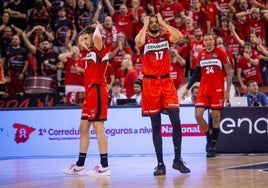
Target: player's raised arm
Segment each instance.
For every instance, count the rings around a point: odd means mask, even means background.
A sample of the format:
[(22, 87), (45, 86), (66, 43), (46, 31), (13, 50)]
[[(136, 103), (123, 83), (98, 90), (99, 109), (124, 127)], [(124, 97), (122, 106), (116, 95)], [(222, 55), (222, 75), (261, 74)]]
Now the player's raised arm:
[(102, 26), (99, 22), (98, 24), (97, 22), (95, 30), (93, 34), (93, 42), (95, 46), (98, 50), (101, 50), (103, 46), (101, 31), (102, 30)]
[(144, 19), (144, 23), (143, 27), (140, 31), (135, 38), (135, 42), (137, 47), (140, 47), (144, 45), (145, 43), (145, 39), (146, 33), (149, 23), (149, 16), (146, 16)]
[(159, 24), (165, 28), (170, 34), (170, 39), (169, 37), (170, 42), (173, 42), (174, 43), (179, 41), (183, 36), (181, 32), (177, 29), (175, 27), (171, 26), (165, 22), (162, 18), (162, 17), (159, 13), (157, 14), (156, 14)]

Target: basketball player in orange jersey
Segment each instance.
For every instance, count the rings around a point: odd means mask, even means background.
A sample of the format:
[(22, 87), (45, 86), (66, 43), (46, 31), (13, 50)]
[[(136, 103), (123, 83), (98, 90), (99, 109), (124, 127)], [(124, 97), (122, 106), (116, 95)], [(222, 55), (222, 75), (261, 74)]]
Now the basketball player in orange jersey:
[[(207, 153), (206, 157), (211, 158), (216, 156), (215, 148), (220, 129), (220, 110), (224, 107), (224, 102), (229, 100), (231, 83), (232, 83), (231, 65), (227, 56), (226, 52), (220, 48), (215, 46), (215, 41), (213, 35), (209, 33), (204, 35), (204, 44), (205, 48), (200, 51), (197, 57), (198, 64), (196, 69), (187, 86), (185, 91), (181, 94), (183, 99), (188, 93), (188, 91), (195, 82), (200, 80), (199, 89), (195, 104), (195, 117), (199, 125), (203, 130), (207, 137), (206, 151)], [(204, 111), (209, 108), (211, 109), (212, 121), (213, 126), (211, 129), (210, 127), (203, 117)], [(225, 71), (226, 73), (226, 90), (225, 87)]]
[[(105, 135), (104, 123), (107, 119), (108, 103), (108, 90), (107, 85), (105, 79), (105, 74), (108, 64), (108, 51), (104, 46), (102, 40), (101, 31), (102, 27), (99, 23), (95, 26), (88, 26), (84, 28), (81, 32), (78, 40), (84, 49), (89, 50), (85, 58), (85, 81), (84, 79), (85, 87), (85, 98), (82, 107), (82, 112), (80, 124), (80, 145), (79, 156), (77, 162), (68, 169), (63, 170), (64, 173), (71, 174), (99, 176), (110, 176), (110, 170), (108, 164), (108, 155), (107, 151), (108, 147), (108, 143), (106, 133)], [(90, 140), (89, 131), (91, 125), (93, 125), (94, 131), (96, 133), (99, 151), (100, 153), (100, 166), (96, 166), (94, 170), (86, 173), (85, 166), (85, 161)]]
[(165, 23), (160, 14), (156, 14), (156, 16), (146, 16), (144, 19), (144, 25), (138, 34), (135, 39), (136, 45), (140, 49), (142, 58), (143, 87), (142, 96), (142, 116), (150, 116), (153, 134), (152, 135), (158, 164), (154, 171), (154, 175), (166, 175), (166, 169), (163, 158), (161, 127), (161, 112), (165, 111), (169, 115), (173, 130), (172, 134), (175, 156), (173, 162), (173, 168), (180, 171), (182, 173), (190, 173), (190, 170), (185, 166), (183, 161), (181, 158), (181, 143), (182, 137), (179, 110), (179, 105), (177, 93), (172, 78), (169, 76), (171, 68), (170, 49), (171, 44), (176, 42), (182, 38), (182, 34), (175, 28)]

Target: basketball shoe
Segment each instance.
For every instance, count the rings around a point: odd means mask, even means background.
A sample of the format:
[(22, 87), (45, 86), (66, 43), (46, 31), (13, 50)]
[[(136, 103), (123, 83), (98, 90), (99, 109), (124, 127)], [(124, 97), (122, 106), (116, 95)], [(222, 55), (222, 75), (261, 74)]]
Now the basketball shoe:
[(62, 172), (66, 174), (79, 175), (85, 175), (86, 173), (86, 171), (85, 166), (78, 166), (74, 164), (73, 163), (70, 167), (70, 168), (62, 170)]
[(184, 163), (182, 159), (181, 159), (178, 161), (173, 160), (173, 167), (172, 165), (173, 169), (180, 171), (182, 173), (190, 173), (191, 172), (190, 169), (185, 166), (185, 161)]
[(166, 173), (166, 168), (164, 164), (159, 164), (155, 167), (154, 172), (154, 176), (165, 175)]
[(108, 167), (96, 166), (93, 170), (86, 173), (88, 176), (110, 176), (111, 174), (110, 168)]

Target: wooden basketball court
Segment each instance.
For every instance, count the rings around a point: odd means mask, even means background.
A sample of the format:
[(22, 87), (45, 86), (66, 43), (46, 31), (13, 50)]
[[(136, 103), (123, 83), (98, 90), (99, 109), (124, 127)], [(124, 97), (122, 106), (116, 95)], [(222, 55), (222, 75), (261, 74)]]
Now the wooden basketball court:
[[(240, 188), (266, 188), (268, 185), (268, 154), (250, 155), (220, 155), (212, 159), (206, 159), (205, 154), (184, 154), (183, 158), (187, 165), (191, 170), (191, 174), (182, 174), (177, 171), (172, 169), (172, 165), (173, 155), (165, 155), (164, 158), (167, 170), (166, 176), (153, 177), (153, 170), (156, 165), (156, 157), (151, 155), (123, 156), (110, 156), (109, 160), (112, 176), (106, 177), (73, 176), (61, 173), (61, 170), (67, 167), (72, 163), (76, 161), (76, 157), (56, 158), (47, 158), (49, 157), (34, 158), (4, 159), (0, 160), (0, 187), (5, 188), (96, 188), (178, 188)], [(89, 156), (86, 162), (87, 170), (92, 170), (99, 161), (98, 156)]]

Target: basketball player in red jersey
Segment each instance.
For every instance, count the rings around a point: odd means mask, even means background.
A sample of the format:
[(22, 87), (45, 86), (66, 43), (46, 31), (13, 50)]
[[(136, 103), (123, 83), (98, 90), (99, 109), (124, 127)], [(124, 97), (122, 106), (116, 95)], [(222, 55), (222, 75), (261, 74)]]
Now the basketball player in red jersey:
[[(178, 96), (172, 78), (169, 77), (171, 67), (170, 50), (171, 43), (177, 42), (183, 35), (175, 28), (165, 23), (160, 14), (156, 14), (156, 16), (146, 17), (144, 19), (144, 25), (136, 37), (135, 40), (137, 47), (141, 50), (142, 62), (143, 83), (142, 100), (142, 112), (143, 116), (150, 116), (151, 120), (153, 141), (157, 158), (158, 164), (154, 171), (154, 175), (166, 175), (166, 168), (163, 159), (161, 127), (161, 113), (164, 109), (169, 116), (172, 125), (173, 131), (172, 135), (175, 155), (173, 162), (173, 168), (180, 171), (182, 173), (190, 173), (190, 169), (187, 168), (181, 158), (181, 141), (182, 139), (180, 121)], [(160, 30), (162, 26), (164, 30)]]
[[(207, 137), (207, 141), (206, 150), (207, 153), (206, 158), (216, 157), (215, 147), (217, 139), (219, 134), (220, 122), (220, 111), (224, 105), (224, 100), (228, 101), (229, 99), (231, 83), (232, 83), (231, 72), (231, 65), (228, 59), (226, 52), (219, 48), (215, 46), (215, 41), (212, 34), (204, 34), (204, 43), (205, 49), (201, 50), (198, 55), (197, 59), (198, 63), (197, 67), (187, 86), (185, 91), (181, 94), (183, 99), (188, 93), (188, 91), (195, 82), (199, 80), (201, 75), (201, 77), (198, 94), (195, 105), (195, 115), (197, 122), (202, 129), (205, 133)], [(207, 123), (203, 117), (204, 112), (207, 108), (211, 109), (213, 127), (210, 129)], [(225, 80), (225, 70), (226, 72), (226, 90), (224, 86)]]
[[(104, 123), (107, 119), (108, 103), (108, 90), (107, 85), (105, 79), (105, 73), (108, 63), (108, 51), (104, 46), (102, 40), (101, 31), (102, 27), (99, 23), (95, 26), (88, 26), (83, 29), (80, 33), (78, 41), (88, 52), (85, 58), (85, 81), (84, 79), (85, 87), (85, 97), (84, 102), (82, 106), (82, 112), (80, 124), (80, 148), (78, 161), (68, 169), (62, 171), (65, 173), (70, 174), (75, 174), (82, 175), (86, 174), (90, 175), (103, 176), (103, 175), (110, 176), (110, 170), (108, 166), (108, 156), (107, 151), (108, 147), (108, 143), (104, 127)], [(86, 157), (89, 144), (89, 129), (92, 124), (97, 137), (98, 145), (100, 153), (100, 160), (101, 166), (97, 166), (93, 171), (86, 173), (84, 164)]]

